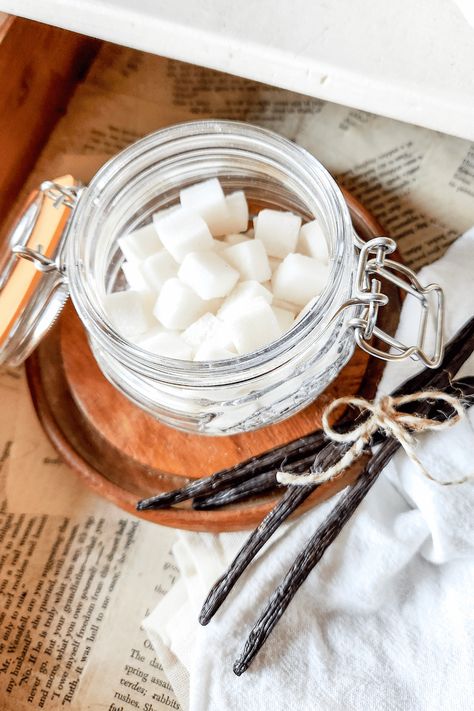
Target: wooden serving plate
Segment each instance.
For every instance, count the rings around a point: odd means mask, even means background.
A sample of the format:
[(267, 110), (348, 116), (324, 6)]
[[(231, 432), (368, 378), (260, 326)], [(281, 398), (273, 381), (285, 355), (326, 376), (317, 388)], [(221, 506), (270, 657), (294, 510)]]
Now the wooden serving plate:
[[(184, 485), (188, 479), (202, 477), (308, 433), (320, 427), (321, 412), (330, 401), (340, 396), (361, 393), (370, 399), (375, 393), (384, 365), (358, 350), (336, 379), (310, 406), (283, 422), (252, 432), (232, 436), (214, 437), (179, 432), (157, 421), (130, 402), (105, 379), (92, 356), (83, 327), (72, 305), (68, 304), (60, 320), (29, 359), (26, 366), (29, 387), (37, 414), (47, 435), (62, 457), (94, 491), (126, 510), (156, 523), (186, 529), (217, 532), (243, 529), (254, 526), (271, 510), (277, 495), (269, 495), (247, 502), (211, 511), (195, 511), (187, 504), (168, 510), (137, 513), (134, 507), (138, 499)], [(382, 228), (352, 196), (345, 192), (354, 225), (364, 240), (383, 234)], [(351, 469), (342, 478), (319, 487), (306, 501), (298, 513), (331, 496), (356, 477), (358, 470)], [(390, 309), (381, 309), (381, 326), (390, 333), (394, 333), (400, 313), (400, 297), (397, 290), (391, 286)]]

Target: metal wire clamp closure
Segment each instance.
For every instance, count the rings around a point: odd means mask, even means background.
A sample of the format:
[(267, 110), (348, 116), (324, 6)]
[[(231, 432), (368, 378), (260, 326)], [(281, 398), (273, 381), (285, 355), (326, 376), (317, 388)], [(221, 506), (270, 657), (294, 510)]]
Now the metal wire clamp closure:
[(77, 201), (80, 194), (83, 189), (83, 185), (65, 186), (61, 185), (53, 181), (44, 181), (40, 187), (40, 191), (52, 200), (55, 207), (59, 207), (61, 204), (72, 209), (76, 206)]
[[(362, 307), (360, 314), (349, 321), (349, 327), (353, 329), (356, 342), (360, 348), (372, 355), (387, 361), (400, 361), (409, 358), (422, 361), (427, 367), (438, 368), (443, 356), (444, 295), (440, 285), (433, 283), (424, 287), (411, 269), (386, 257), (396, 250), (396, 244), (393, 239), (386, 237), (377, 237), (365, 243), (355, 236), (356, 247), (360, 249), (356, 280), (356, 295), (342, 305), (338, 313), (346, 308), (358, 305)], [(381, 279), (385, 279), (407, 294), (415, 298), (421, 307), (416, 345), (408, 345), (396, 339), (376, 325), (380, 309), (388, 304), (388, 298), (382, 291)], [(434, 344), (430, 352), (427, 352), (427, 333), (430, 316), (432, 321), (434, 334)], [(371, 342), (375, 337), (388, 346), (387, 350), (379, 349)]]
[[(51, 199), (55, 208), (63, 206), (73, 210), (76, 205), (81, 192), (83, 188), (81, 185), (69, 186), (64, 186), (52, 181), (44, 181), (40, 186), (36, 200), (32, 204), (31, 208), (34, 208), (34, 216), (32, 212), (32, 217), (30, 229), (32, 228), (43, 201), (45, 197)], [(34, 249), (25, 245), (30, 234), (26, 229), (24, 237), (19, 243), (12, 244), (11, 251), (13, 257), (25, 259), (33, 263), (37, 270), (44, 273), (54, 271), (62, 273), (64, 269), (60, 264), (58, 259), (51, 259), (43, 254), (43, 246), (40, 244)], [(10, 266), (10, 271), (13, 266), (13, 260)]]

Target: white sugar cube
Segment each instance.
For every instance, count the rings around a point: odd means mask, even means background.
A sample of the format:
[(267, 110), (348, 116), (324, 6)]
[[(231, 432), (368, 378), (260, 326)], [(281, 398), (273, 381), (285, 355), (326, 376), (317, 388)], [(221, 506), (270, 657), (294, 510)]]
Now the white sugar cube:
[(301, 218), (293, 213), (279, 211), (268, 209), (263, 209), (258, 215), (258, 221), (254, 220), (255, 232), (255, 239), (262, 241), (268, 255), (272, 257), (283, 258), (296, 250), (301, 224)]
[(115, 292), (106, 295), (103, 300), (104, 308), (111, 323), (116, 330), (124, 336), (129, 337), (133, 337), (145, 332), (157, 324), (153, 316), (150, 309), (149, 295), (147, 293), (133, 290), (127, 291)]
[(234, 344), (239, 354), (247, 353), (258, 349), (274, 340), (278, 339), (281, 334), (281, 330), (277, 319), (271, 307), (265, 299), (260, 296), (243, 302), (241, 310), (229, 312), (226, 322)]
[(163, 218), (167, 217), (174, 212), (180, 207), (178, 203), (170, 207), (160, 210), (153, 214), (152, 219), (156, 230), (156, 226)]
[(263, 284), (255, 280), (247, 280), (239, 283), (235, 288), (231, 296), (238, 298), (253, 298), (259, 296), (265, 299), (268, 303), (272, 303), (273, 297), (272, 291), (268, 287), (269, 284), (271, 287), (271, 282), (266, 282)]
[(160, 251), (146, 259), (141, 265), (141, 272), (146, 282), (148, 288), (158, 292), (166, 281), (171, 278), (176, 276), (178, 271), (178, 265), (169, 252), (162, 248)]
[(229, 350), (213, 342), (206, 342), (201, 345), (197, 351), (194, 358), (195, 361), (227, 360), (236, 356), (236, 352), (235, 349)]
[(171, 278), (164, 283), (157, 299), (154, 310), (155, 317), (166, 327), (173, 330), (185, 329), (195, 321), (208, 310), (205, 303), (188, 285), (184, 284), (177, 278)]
[(156, 302), (156, 292), (149, 290), (141, 291), (139, 293), (145, 310), (149, 316), (150, 324), (154, 327), (158, 325), (155, 317), (153, 314), (154, 307)]
[(227, 218), (226, 222), (222, 224), (222, 234), (239, 233), (244, 232), (248, 228), (249, 212), (248, 205), (243, 191), (237, 191), (225, 197), (227, 209)]
[(141, 262), (128, 262), (126, 261), (122, 263), (121, 267), (128, 285), (133, 290), (141, 291), (148, 289), (147, 283), (141, 269)]
[(140, 344), (141, 348), (155, 354), (166, 357), (171, 358), (187, 360), (192, 360), (193, 356), (193, 348), (187, 343), (183, 339), (179, 333), (170, 331), (162, 330), (162, 331), (142, 340)]
[(233, 342), (230, 336), (226, 325), (212, 314), (208, 312), (201, 317), (187, 328), (182, 335), (183, 339), (192, 347), (196, 350), (201, 347), (204, 343), (212, 343), (217, 347), (229, 350), (233, 350)]
[(215, 299), (203, 300), (206, 307), (205, 312), (209, 312), (215, 315), (221, 307), (225, 300), (224, 298), (213, 298)]
[(188, 252), (201, 250), (213, 249), (214, 245), (214, 241), (206, 223), (200, 215), (183, 207), (173, 211), (162, 219), (157, 222), (156, 227), (159, 237), (163, 245), (177, 262), (181, 263)]
[(214, 236), (222, 235), (231, 230), (227, 230), (227, 225), (229, 218), (229, 210), (227, 202), (221, 186), (217, 178), (213, 178), (196, 184), (180, 191), (180, 201), (182, 206), (199, 214), (204, 220)]
[(282, 262), (275, 272), (272, 281), (274, 297), (288, 301), (303, 306), (312, 298), (322, 292), (327, 282), (329, 270), (328, 266), (313, 258), (299, 254), (289, 254)]
[(281, 263), (282, 260), (275, 257), (270, 257), (268, 258), (270, 266), (272, 273), (273, 273)]
[(179, 270), (178, 275), (182, 282), (186, 284), (194, 290), (202, 299), (211, 299), (225, 296), (230, 293), (239, 279), (239, 272), (213, 251), (208, 250), (206, 251), (199, 251), (189, 253), (184, 259)]
[(226, 246), (230, 246), (248, 241), (251, 238), (245, 234), (240, 234), (230, 233), (223, 238), (223, 242)]
[(302, 226), (300, 231), (298, 245), (298, 251), (305, 255), (315, 258), (326, 264), (329, 262), (329, 258), (328, 245), (322, 228), (320, 224), (316, 219)]
[(279, 324), (282, 333), (283, 333), (290, 329), (294, 322), (295, 318), (295, 314), (291, 311), (277, 307), (273, 306), (272, 308), (275, 315)]
[(290, 311), (295, 315), (300, 311), (300, 306), (291, 302), (280, 299), (273, 298), (272, 305), (278, 308)]
[(142, 344), (157, 335), (168, 330), (158, 323), (155, 318), (155, 323), (156, 325), (146, 330), (144, 333), (137, 335), (130, 339), (137, 345), (143, 348)]
[(218, 254), (219, 254), (229, 246), (224, 240), (225, 239), (214, 239), (213, 250)]
[(222, 256), (240, 273), (242, 280), (255, 280), (259, 282), (264, 282), (270, 279), (271, 275), (271, 271), (266, 252), (262, 242), (255, 240), (248, 240), (248, 241), (233, 245), (223, 251)]
[(153, 224), (151, 223), (118, 239), (118, 243), (127, 261), (132, 262), (142, 261), (151, 255), (159, 251), (161, 247), (160, 241), (156, 230)]
[(243, 300), (249, 300), (260, 296), (266, 300), (268, 304), (272, 303), (273, 295), (271, 291), (255, 280), (250, 280), (248, 281), (240, 282), (224, 302), (217, 313), (217, 317), (225, 319), (226, 313), (233, 309), (240, 310)]

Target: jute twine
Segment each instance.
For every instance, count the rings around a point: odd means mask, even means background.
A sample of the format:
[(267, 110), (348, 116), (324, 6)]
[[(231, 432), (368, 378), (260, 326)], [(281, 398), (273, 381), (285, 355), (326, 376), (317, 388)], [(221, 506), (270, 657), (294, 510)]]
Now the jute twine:
[[(454, 426), (466, 415), (460, 399), (442, 391), (426, 390), (396, 397), (387, 395), (374, 402), (355, 397), (344, 397), (334, 400), (325, 410), (322, 417), (322, 425), (325, 435), (332, 441), (343, 444), (352, 444), (339, 461), (324, 471), (316, 471), (298, 475), (280, 471), (277, 475), (277, 480), (280, 484), (303, 486), (310, 484), (320, 484), (338, 476), (359, 458), (377, 430), (381, 430), (388, 436), (398, 441), (410, 459), (428, 479), (444, 486), (459, 485), (473, 478), (471, 474), (456, 480), (441, 481), (433, 477), (425, 468), (419, 459), (415, 450), (416, 440), (413, 434), (429, 430), (442, 431)], [(368, 417), (359, 425), (344, 433), (337, 432), (329, 423), (329, 417), (340, 405), (351, 405), (369, 413)], [(452, 408), (454, 412), (451, 416), (442, 421), (402, 412), (397, 408), (410, 403), (429, 401), (442, 401)]]

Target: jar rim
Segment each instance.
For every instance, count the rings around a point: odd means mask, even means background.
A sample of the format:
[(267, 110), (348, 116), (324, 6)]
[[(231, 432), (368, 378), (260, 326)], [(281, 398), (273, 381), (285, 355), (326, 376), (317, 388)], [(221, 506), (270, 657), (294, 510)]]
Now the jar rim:
[(115, 348), (118, 356), (132, 368), (154, 377), (201, 377), (207, 381), (209, 376), (226, 379), (230, 373), (251, 376), (267, 371), (287, 361), (306, 337), (310, 335), (313, 342), (325, 332), (340, 305), (335, 299), (345, 266), (341, 261), (332, 263), (327, 283), (316, 304), (288, 331), (278, 339), (253, 352), (225, 360), (196, 362), (173, 359), (147, 352), (120, 335), (108, 321), (98, 295), (90, 288), (82, 254), (84, 240), (91, 217), (101, 204), (101, 197), (119, 185), (135, 161), (149, 155), (157, 158), (161, 147), (173, 145), (178, 153), (180, 145), (194, 138), (208, 138), (211, 143), (217, 139), (243, 146), (258, 141), (285, 165), (299, 172), (299, 176), (322, 191), (332, 206), (339, 238), (342, 242), (343, 263), (353, 259), (352, 223), (347, 205), (337, 184), (324, 166), (307, 150), (286, 138), (268, 129), (242, 122), (218, 119), (184, 122), (153, 132), (124, 149), (102, 166), (81, 195), (71, 227), (68, 242), (67, 268), (72, 300), (90, 335), (99, 348)]

